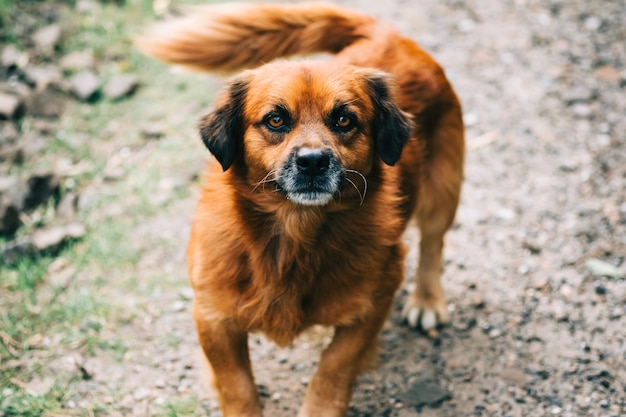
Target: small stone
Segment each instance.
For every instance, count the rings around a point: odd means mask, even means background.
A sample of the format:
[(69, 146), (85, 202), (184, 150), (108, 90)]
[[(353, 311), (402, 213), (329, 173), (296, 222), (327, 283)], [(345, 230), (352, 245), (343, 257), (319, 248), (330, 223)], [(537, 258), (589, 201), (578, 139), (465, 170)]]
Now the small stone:
[(529, 382), (529, 378), (527, 374), (521, 370), (514, 368), (508, 368), (503, 370), (501, 374), (502, 379), (506, 381), (516, 385), (519, 387), (524, 388)]
[(61, 73), (57, 67), (53, 65), (38, 66), (30, 65), (23, 69), (24, 74), (24, 78), (27, 83), (39, 90), (46, 88), (49, 84), (56, 83), (58, 84), (61, 81), (62, 77)]
[(175, 301), (172, 303), (171, 310), (174, 312), (181, 312), (185, 310), (187, 305), (185, 302), (181, 301), (177, 300), (179, 301)]
[(71, 240), (82, 238), (85, 233), (85, 227), (79, 223), (75, 223), (69, 225), (49, 228), (45, 229), (41, 229), (34, 233), (32, 237), (32, 241), (34, 248), (38, 251), (56, 252), (62, 245)]
[(30, 96), (28, 103), (28, 111), (30, 115), (43, 118), (57, 118), (61, 116), (65, 105), (65, 96), (55, 85), (47, 85), (44, 89), (36, 91)]
[(4, 145), (9, 143), (13, 143), (18, 137), (19, 133), (14, 122), (10, 121), (0, 121), (0, 148)]
[(557, 406), (555, 406), (551, 408), (550, 411), (551, 414), (556, 415), (560, 414), (562, 412), (562, 408)]
[(137, 78), (133, 75), (127, 74), (119, 75), (109, 80), (104, 87), (103, 91), (105, 96), (109, 99), (114, 100), (118, 100), (133, 94), (138, 86), (138, 82)]
[(563, 99), (568, 105), (572, 105), (576, 103), (583, 103), (591, 101), (595, 95), (594, 91), (584, 86), (579, 86), (573, 88), (569, 90), (563, 95)]
[(22, 114), (23, 106), (23, 102), (20, 97), (11, 94), (7, 94), (0, 92), (0, 119), (14, 119), (18, 118)]
[(69, 192), (62, 197), (57, 206), (57, 216), (62, 219), (69, 220), (75, 217), (78, 203), (78, 198), (76, 194), (72, 192)]
[(598, 67), (594, 72), (595, 77), (600, 81), (609, 82), (615, 82), (619, 81), (622, 77), (621, 73), (613, 67), (608, 65), (603, 65), (605, 66)]
[(179, 296), (184, 300), (188, 300), (186, 301), (192, 300), (194, 296), (194, 292), (192, 288), (190, 287), (183, 287), (179, 292)]
[(2, 258), (5, 263), (10, 265), (15, 263), (19, 258), (26, 256), (31, 256), (36, 252), (33, 244), (31, 240), (27, 237), (20, 237), (22, 238), (15, 239), (7, 243), (4, 250), (2, 254)]
[(64, 71), (71, 71), (71, 72), (84, 70), (95, 67), (95, 61), (92, 54), (80, 51), (76, 51), (62, 57), (59, 62), (60, 68)]
[(42, 53), (49, 54), (53, 52), (59, 44), (61, 39), (61, 29), (59, 25), (55, 24), (43, 27), (37, 30), (31, 37), (36, 49)]
[(436, 406), (444, 401), (450, 400), (452, 397), (452, 393), (442, 387), (435, 381), (428, 379), (420, 379), (413, 383), (406, 392), (402, 394), (400, 399), (402, 403), (410, 407), (418, 407), (427, 405), (432, 406)]
[(599, 284), (595, 286), (595, 293), (598, 295), (605, 295), (607, 294), (607, 290), (605, 286), (600, 284)]
[(625, 275), (625, 271), (607, 262), (594, 258), (588, 258), (585, 263), (586, 268), (595, 276), (606, 276), (617, 279)]
[(152, 123), (141, 128), (141, 135), (146, 139), (159, 139), (164, 136), (165, 127), (158, 123)]
[(590, 16), (585, 19), (584, 23), (585, 27), (589, 30), (594, 31), (598, 30), (601, 26), (602, 25), (602, 21), (599, 17), (595, 16)]
[(133, 398), (137, 401), (141, 401), (146, 399), (150, 397), (152, 395), (152, 391), (148, 388), (138, 388), (133, 394)]
[(71, 91), (80, 101), (92, 101), (96, 99), (100, 88), (100, 79), (91, 71), (87, 70), (77, 74), (70, 79)]
[(5, 68), (19, 67), (21, 59), (21, 52), (13, 45), (6, 45), (3, 49), (0, 55), (0, 65)]
[(576, 103), (571, 106), (572, 113), (577, 117), (582, 118), (587, 118), (591, 116), (592, 115), (592, 111), (591, 106), (585, 103)]

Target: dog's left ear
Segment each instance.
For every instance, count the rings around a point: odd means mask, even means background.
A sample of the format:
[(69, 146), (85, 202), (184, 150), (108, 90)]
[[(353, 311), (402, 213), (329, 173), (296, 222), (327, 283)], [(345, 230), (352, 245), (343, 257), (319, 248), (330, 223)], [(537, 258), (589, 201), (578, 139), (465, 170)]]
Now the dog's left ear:
[(224, 92), (220, 94), (213, 109), (207, 114), (201, 118), (198, 125), (203, 143), (215, 157), (225, 171), (230, 167), (238, 154), (242, 150), (244, 129), (243, 107), (248, 86), (248, 79), (244, 76), (240, 76), (232, 81)]
[(394, 101), (391, 93), (391, 89), (394, 82), (393, 77), (389, 74), (380, 71), (368, 70), (366, 74), (370, 95), (374, 108), (374, 143), (376, 151), (384, 162), (389, 165), (393, 166), (399, 161), (403, 148), (410, 137), (413, 124), (410, 114), (401, 110)]

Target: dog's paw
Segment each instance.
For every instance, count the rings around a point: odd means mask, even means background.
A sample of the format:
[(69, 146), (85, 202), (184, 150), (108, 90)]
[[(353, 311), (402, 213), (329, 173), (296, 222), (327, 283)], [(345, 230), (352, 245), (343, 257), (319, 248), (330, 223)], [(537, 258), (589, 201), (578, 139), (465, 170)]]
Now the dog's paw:
[(425, 300), (418, 297), (411, 293), (408, 297), (403, 309), (402, 315), (410, 327), (415, 328), (419, 327), (426, 332), (433, 330), (439, 325), (450, 323), (450, 315), (447, 303), (445, 299)]

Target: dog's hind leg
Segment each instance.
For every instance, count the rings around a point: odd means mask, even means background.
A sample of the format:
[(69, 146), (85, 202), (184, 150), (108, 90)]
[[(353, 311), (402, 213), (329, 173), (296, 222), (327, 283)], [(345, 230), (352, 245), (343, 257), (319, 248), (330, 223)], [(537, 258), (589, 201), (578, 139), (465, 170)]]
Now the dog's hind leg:
[(419, 262), (415, 282), (415, 289), (409, 294), (403, 310), (403, 315), (411, 327), (420, 327), (426, 331), (433, 329), (438, 325), (449, 322), (450, 316), (441, 281), (444, 235), (453, 223), (460, 196), (461, 187), (463, 179), (463, 130), (459, 115), (453, 112), (441, 119), (439, 128), (434, 135), (436, 139), (427, 145), (428, 159), (425, 164), (420, 185), (416, 215), (417, 223), (420, 231)]

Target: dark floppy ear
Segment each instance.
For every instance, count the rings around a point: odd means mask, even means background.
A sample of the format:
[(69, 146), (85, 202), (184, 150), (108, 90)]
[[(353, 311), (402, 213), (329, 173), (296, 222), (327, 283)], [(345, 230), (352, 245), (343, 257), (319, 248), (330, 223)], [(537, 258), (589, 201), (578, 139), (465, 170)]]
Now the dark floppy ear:
[(218, 96), (214, 108), (199, 120), (199, 128), (202, 140), (205, 145), (220, 163), (224, 171), (230, 167), (243, 146), (244, 121), (243, 114), (243, 108), (248, 87), (248, 79), (244, 77), (239, 77), (230, 83), (226, 90)]
[(394, 82), (392, 76), (386, 73), (379, 71), (370, 71), (366, 74), (371, 99), (374, 107), (374, 127), (373, 132), (375, 149), (383, 161), (387, 164), (393, 166), (399, 161), (403, 148), (410, 137), (413, 126), (411, 115), (401, 110), (394, 101), (391, 92), (391, 88)]

